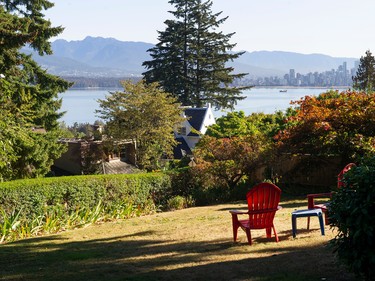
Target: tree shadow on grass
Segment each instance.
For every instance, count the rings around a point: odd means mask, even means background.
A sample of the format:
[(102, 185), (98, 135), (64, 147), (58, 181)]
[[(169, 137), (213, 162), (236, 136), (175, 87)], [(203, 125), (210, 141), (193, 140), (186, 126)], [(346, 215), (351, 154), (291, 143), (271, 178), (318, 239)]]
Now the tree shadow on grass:
[(200, 241), (170, 241), (159, 239), (150, 239), (150, 235), (158, 234), (152, 231), (146, 231), (126, 235), (83, 241), (71, 241), (58, 235), (20, 241), (0, 246), (0, 280), (52, 280), (56, 281), (65, 280), (104, 280), (108, 281), (127, 280), (284, 280), (323, 280), (356, 280), (336, 265), (333, 255), (324, 245), (308, 245), (304, 247), (284, 246), (280, 243), (275, 243), (273, 239), (255, 238), (253, 247), (245, 243), (233, 243), (228, 240)]
[[(280, 206), (284, 208), (299, 209), (306, 209), (307, 207), (307, 198), (302, 196), (296, 197), (291, 197), (289, 196), (285, 198), (282, 198), (280, 202)], [(227, 207), (219, 209), (217, 210), (222, 211), (228, 211), (233, 210), (233, 209), (246, 211), (247, 210), (246, 203), (247, 205), (246, 200), (242, 201), (232, 202), (233, 207)]]

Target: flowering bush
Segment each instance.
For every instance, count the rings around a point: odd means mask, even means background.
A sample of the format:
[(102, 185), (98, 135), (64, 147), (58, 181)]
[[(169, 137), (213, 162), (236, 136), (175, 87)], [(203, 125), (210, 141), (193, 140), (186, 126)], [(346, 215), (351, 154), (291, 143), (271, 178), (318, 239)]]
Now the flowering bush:
[(338, 155), (342, 157), (343, 163), (351, 162), (369, 153), (375, 153), (375, 93), (368, 94), (364, 92), (347, 91), (345, 92), (329, 91), (316, 97), (312, 96), (307, 96), (298, 101), (294, 102), (297, 106), (295, 115), (288, 117), (285, 129), (280, 131), (276, 137), (280, 150), (284, 152), (318, 155), (324, 156), (331, 155)]

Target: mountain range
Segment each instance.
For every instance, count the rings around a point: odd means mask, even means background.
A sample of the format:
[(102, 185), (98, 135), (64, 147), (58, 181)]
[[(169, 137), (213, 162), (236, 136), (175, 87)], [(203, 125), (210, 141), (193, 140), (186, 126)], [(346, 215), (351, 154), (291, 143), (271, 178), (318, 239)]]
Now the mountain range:
[[(32, 53), (35, 60), (50, 73), (61, 76), (94, 77), (119, 77), (140, 76), (145, 70), (142, 66), (143, 61), (152, 60), (147, 50), (154, 46), (152, 43), (120, 41), (112, 38), (92, 37), (86, 37), (85, 39), (77, 41), (68, 41), (61, 39), (56, 40), (52, 42), (53, 55), (47, 56), (40, 56), (31, 50), (26, 48), (22, 51), (26, 53)], [(246, 51), (240, 57), (230, 64), (235, 69), (235, 73), (248, 73), (252, 77), (260, 77), (277, 76), (281, 77), (292, 69), (297, 73), (305, 74), (309, 72), (322, 72), (336, 69), (346, 61), (348, 69), (354, 67), (354, 63), (359, 58), (336, 57), (320, 54), (303, 54), (290, 52), (276, 51), (258, 51), (250, 52)]]

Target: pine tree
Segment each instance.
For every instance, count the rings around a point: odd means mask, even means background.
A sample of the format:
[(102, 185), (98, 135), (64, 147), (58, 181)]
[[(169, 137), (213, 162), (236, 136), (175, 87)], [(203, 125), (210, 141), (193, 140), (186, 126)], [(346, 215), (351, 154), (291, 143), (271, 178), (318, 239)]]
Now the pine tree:
[(372, 55), (370, 51), (371, 50), (366, 50), (366, 55), (361, 57), (359, 66), (355, 77), (353, 77), (353, 88), (357, 90), (363, 90), (367, 92), (373, 92), (375, 89), (375, 59)]
[(234, 33), (224, 34), (216, 29), (229, 17), (219, 18), (222, 12), (214, 14), (211, 10), (212, 1), (192, 0), (169, 0), (170, 4), (174, 5), (175, 11), (170, 12), (176, 20), (165, 20), (166, 27), (165, 31), (159, 31), (158, 43), (152, 48), (148, 50), (153, 60), (143, 62), (147, 70), (143, 75), (147, 83), (158, 82), (163, 89), (177, 97), (181, 104), (199, 107), (211, 102), (216, 108), (226, 108), (233, 109), (239, 99), (243, 99), (241, 91), (250, 87), (232, 87), (233, 82), (244, 77), (247, 73), (233, 74), (234, 69), (227, 64), (239, 57), (244, 52), (234, 53), (230, 51), (237, 45), (229, 42)]
[[(28, 47), (43, 55), (52, 54), (51, 45), (49, 39), (64, 31), (62, 27), (52, 27), (50, 21), (44, 19), (43, 11), (54, 6), (51, 2), (44, 0), (2, 0), (0, 4), (0, 98), (0, 144), (6, 144), (6, 149), (0, 153), (0, 180), (6, 180), (18, 178), (33, 177), (44, 175), (49, 171), (54, 159), (60, 156), (64, 148), (57, 141), (59, 137), (59, 124), (58, 119), (64, 113), (60, 113), (61, 101), (58, 97), (58, 93), (63, 92), (68, 89), (70, 83), (56, 76), (49, 74), (36, 63), (31, 56), (22, 52), (22, 47)], [(47, 131), (42, 134), (37, 132), (32, 128), (42, 128)]]

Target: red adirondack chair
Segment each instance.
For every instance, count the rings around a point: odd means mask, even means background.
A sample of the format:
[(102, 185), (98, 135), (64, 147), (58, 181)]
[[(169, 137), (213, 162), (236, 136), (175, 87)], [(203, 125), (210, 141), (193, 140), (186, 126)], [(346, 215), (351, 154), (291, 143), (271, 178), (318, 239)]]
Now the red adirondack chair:
[[(281, 191), (275, 184), (263, 182), (253, 187), (247, 194), (248, 211), (247, 212), (235, 210), (231, 210), (233, 231), (233, 236), (235, 243), (237, 240), (237, 236), (238, 228), (241, 227), (246, 232), (248, 243), (252, 245), (251, 232), (252, 229), (266, 229), (267, 238), (271, 238), (272, 235), (271, 230), (272, 228), (276, 239), (277, 243), (279, 240), (273, 221), (277, 210), (282, 208), (279, 206)], [(248, 215), (247, 219), (239, 220), (238, 215)]]
[[(327, 216), (328, 211), (328, 207), (329, 203), (328, 202), (317, 204), (314, 199), (317, 198), (329, 198), (329, 200), (332, 196), (332, 192), (328, 192), (330, 193), (309, 194), (307, 195), (308, 201), (308, 209), (321, 209), (323, 212), (325, 216), (325, 224), (327, 225), (329, 224), (328, 215)], [(356, 166), (357, 165), (353, 163), (349, 163), (344, 167), (338, 175), (337, 178), (337, 187), (340, 188), (344, 186), (343, 177), (344, 179), (344, 174), (350, 170), (351, 168)], [(308, 216), (307, 224), (307, 228), (309, 229), (310, 219)]]

